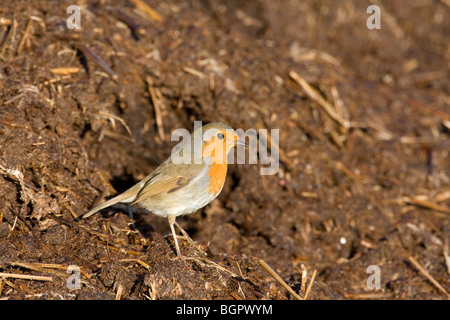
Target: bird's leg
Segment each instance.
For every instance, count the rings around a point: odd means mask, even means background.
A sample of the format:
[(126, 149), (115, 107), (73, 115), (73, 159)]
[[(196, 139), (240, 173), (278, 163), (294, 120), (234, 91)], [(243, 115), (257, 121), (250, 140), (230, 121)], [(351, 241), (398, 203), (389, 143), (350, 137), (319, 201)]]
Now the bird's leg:
[(128, 210), (129, 218), (130, 218), (132, 222), (131, 223), (131, 227), (134, 229), (136, 229), (135, 225), (134, 220), (133, 212), (131, 206), (126, 207), (128, 208)]
[(127, 206), (129, 217), (131, 220), (134, 220), (133, 212), (131, 206)]
[(192, 246), (198, 250), (196, 251), (198, 251), (206, 255), (204, 251), (197, 245), (183, 228), (182, 228), (175, 220), (174, 223), (181, 232), (182, 233), (184, 238), (190, 242)]
[(183, 257), (179, 248), (177, 237), (176, 232), (175, 234), (174, 224), (177, 224), (175, 218), (176, 220), (176, 216), (174, 215), (169, 215), (168, 218), (169, 225), (173, 236), (176, 249), (177, 254), (179, 257)]
[(176, 226), (180, 231), (183, 234), (183, 238), (189, 241), (192, 245), (196, 246), (195, 242), (191, 239), (187, 232), (186, 232), (175, 220), (174, 223)]

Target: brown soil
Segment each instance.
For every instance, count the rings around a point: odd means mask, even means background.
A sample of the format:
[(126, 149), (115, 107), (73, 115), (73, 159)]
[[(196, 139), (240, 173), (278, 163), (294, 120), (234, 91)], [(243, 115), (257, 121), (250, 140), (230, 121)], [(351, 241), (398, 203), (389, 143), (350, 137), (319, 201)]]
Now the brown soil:
[[(167, 1), (143, 0), (161, 16), (151, 17), (131, 1), (82, 0), (81, 30), (69, 30), (66, 26), (68, 1), (28, 1), (5, 1), (0, 8), (0, 114), (0, 272), (10, 274), (0, 276), (0, 297), (10, 299), (294, 299), (258, 262), (262, 259), (302, 298), (315, 270), (317, 274), (307, 299), (444, 299), (450, 291), (449, 233), (450, 189), (450, 86), (449, 8), (447, 1), (377, 1), (381, 8), (381, 30), (369, 30), (366, 26), (368, 1)], [(197, 243), (210, 250), (207, 260), (185, 241), (180, 241), (186, 260), (176, 258), (167, 220), (151, 215), (138, 215), (134, 230), (125, 208), (113, 207), (78, 223), (73, 217), (140, 180), (171, 154), (171, 132), (178, 128), (193, 129), (193, 120), (220, 121), (245, 130), (252, 128), (279, 129), (280, 171), (274, 176), (261, 176), (259, 164), (230, 165), (227, 183), (219, 197), (198, 213), (177, 219)], [(294, 78), (297, 73), (343, 118), (350, 121), (349, 128), (333, 120)], [(366, 286), (369, 265), (380, 266), (382, 288), (371, 290)], [(77, 265), (81, 270), (81, 289), (68, 289), (68, 265)], [(59, 73), (52, 68), (75, 67), (74, 73)], [(47, 277), (43, 278), (15, 279), (15, 275)]]

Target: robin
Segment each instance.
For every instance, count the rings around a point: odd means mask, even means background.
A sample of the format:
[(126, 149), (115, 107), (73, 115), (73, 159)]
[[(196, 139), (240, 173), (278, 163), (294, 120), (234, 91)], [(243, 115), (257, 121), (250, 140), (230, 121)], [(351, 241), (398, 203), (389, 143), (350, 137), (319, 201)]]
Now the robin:
[[(185, 237), (191, 239), (175, 220), (177, 216), (193, 213), (205, 206), (218, 196), (224, 185), (227, 172), (227, 155), (232, 148), (237, 145), (247, 146), (246, 142), (241, 141), (235, 131), (230, 126), (217, 122), (204, 125), (193, 132), (188, 139), (182, 143), (177, 152), (172, 152), (172, 155), (145, 178), (121, 194), (93, 208), (79, 217), (86, 218), (103, 209), (118, 203), (123, 203), (127, 204), (131, 215), (131, 206), (137, 206), (145, 209), (159, 216), (168, 218), (169, 225), (173, 236), (177, 255), (182, 257), (174, 227), (175, 224)], [(196, 157), (195, 150), (201, 150), (201, 158)]]

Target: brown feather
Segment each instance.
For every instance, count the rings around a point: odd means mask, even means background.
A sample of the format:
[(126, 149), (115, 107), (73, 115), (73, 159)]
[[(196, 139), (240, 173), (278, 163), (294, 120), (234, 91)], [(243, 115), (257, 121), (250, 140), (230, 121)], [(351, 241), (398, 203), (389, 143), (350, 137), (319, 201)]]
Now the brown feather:
[[(198, 176), (202, 169), (202, 165), (185, 164), (181, 164), (174, 166), (169, 166), (165, 163), (155, 170), (155, 175), (154, 179), (150, 179), (138, 192), (136, 197), (130, 205), (134, 205), (152, 198), (156, 195), (164, 193), (172, 193), (188, 185), (191, 180)], [(172, 168), (170, 173), (168, 168)]]

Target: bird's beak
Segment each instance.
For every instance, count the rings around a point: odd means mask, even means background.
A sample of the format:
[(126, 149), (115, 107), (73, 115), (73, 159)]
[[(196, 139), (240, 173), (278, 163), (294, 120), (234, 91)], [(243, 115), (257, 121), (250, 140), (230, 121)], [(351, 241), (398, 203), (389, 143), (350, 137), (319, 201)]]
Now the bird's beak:
[(229, 140), (227, 139), (226, 141), (231, 144), (238, 145), (242, 145), (246, 147), (248, 147), (248, 144), (241, 140)]
[(248, 147), (248, 144), (241, 140), (237, 140), (233, 142), (237, 145), (242, 145), (246, 147)]

